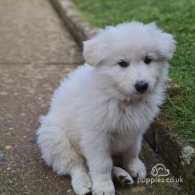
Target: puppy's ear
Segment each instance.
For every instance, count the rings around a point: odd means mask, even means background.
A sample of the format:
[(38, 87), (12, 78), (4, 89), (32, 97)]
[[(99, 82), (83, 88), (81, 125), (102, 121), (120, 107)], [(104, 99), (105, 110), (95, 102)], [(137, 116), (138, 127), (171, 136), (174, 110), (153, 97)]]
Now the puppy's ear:
[(104, 43), (97, 37), (96, 37), (92, 39), (84, 42), (83, 45), (83, 55), (85, 59), (86, 62), (91, 65), (96, 66), (100, 64), (104, 59), (105, 57), (105, 51), (106, 53), (105, 47), (106, 47)]
[(175, 51), (176, 45), (176, 41), (174, 40), (173, 35), (169, 34), (165, 32), (162, 32), (161, 37), (160, 41), (159, 39), (160, 52), (162, 56), (165, 60), (169, 60), (172, 59), (173, 55)]
[(151, 32), (152, 36), (156, 41), (155, 40), (156, 46), (158, 51), (157, 51), (162, 59), (166, 60), (170, 60), (173, 56), (176, 46), (176, 41), (174, 39), (173, 35), (170, 34), (163, 31), (156, 26), (155, 22), (151, 23), (150, 22), (147, 26), (148, 30)]

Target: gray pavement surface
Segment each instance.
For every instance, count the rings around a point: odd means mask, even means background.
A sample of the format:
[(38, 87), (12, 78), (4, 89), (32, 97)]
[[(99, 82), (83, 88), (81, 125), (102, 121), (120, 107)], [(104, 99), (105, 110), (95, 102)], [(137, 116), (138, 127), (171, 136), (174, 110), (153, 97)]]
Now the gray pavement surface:
[(64, 28), (64, 26), (59, 19), (51, 6), (48, 1), (44, 0), (16, 0), (18, 1), (10, 0), (1, 0), (0, 3), (0, 64), (26, 64), (31, 62), (52, 63), (76, 63), (80, 62), (78, 57), (80, 53), (79, 52), (78, 48), (75, 48), (75, 43), (67, 32)]
[[(70, 184), (70, 178), (65, 176), (58, 176), (48, 168), (41, 159), (39, 150), (36, 143), (36, 130), (39, 125), (39, 116), (47, 112), (52, 94), (62, 78), (69, 72), (82, 62), (81, 52), (69, 33), (60, 20), (48, 0), (1, 0), (0, 3), (0, 195), (28, 194), (39, 195), (70, 195), (74, 194)], [(156, 183), (145, 185), (134, 185), (129, 188), (120, 187), (116, 183), (117, 195), (139, 194), (160, 194), (164, 195), (179, 194), (185, 194), (180, 185), (173, 183)], [(163, 160), (144, 142), (142, 154), (142, 159), (146, 163), (149, 177), (152, 167), (158, 163), (163, 163)]]

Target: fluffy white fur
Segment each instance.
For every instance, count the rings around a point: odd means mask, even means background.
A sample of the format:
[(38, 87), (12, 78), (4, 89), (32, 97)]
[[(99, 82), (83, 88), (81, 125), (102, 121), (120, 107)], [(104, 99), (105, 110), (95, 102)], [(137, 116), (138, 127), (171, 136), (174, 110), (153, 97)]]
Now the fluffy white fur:
[[(138, 22), (120, 24), (114, 27), (108, 27), (100, 32), (92, 39), (84, 42), (84, 57), (86, 61), (84, 65), (79, 67), (61, 82), (52, 99), (51, 107), (48, 114), (41, 118), (41, 125), (37, 132), (38, 136), (38, 143), (41, 149), (43, 160), (59, 174), (63, 174), (70, 175), (72, 179), (72, 185), (75, 193), (79, 195), (86, 194), (91, 191), (95, 195), (114, 195), (115, 191), (112, 179), (112, 174), (123, 184), (128, 184), (133, 183), (132, 177), (144, 178), (146, 174), (145, 166), (138, 157), (141, 147), (142, 138), (144, 133), (159, 111), (159, 107), (162, 103), (164, 98), (164, 86), (167, 79), (168, 65), (168, 61), (172, 58), (175, 47), (175, 42), (170, 34), (164, 32), (157, 28), (154, 23), (146, 25)], [(146, 91), (141, 93), (135, 89), (135, 84), (140, 81), (144, 81), (148, 83), (148, 87)], [(112, 156), (117, 156), (124, 169), (114, 166)], [(121, 67), (118, 63), (122, 60), (128, 62), (129, 67)], [(145, 64), (144, 60), (147, 55), (153, 60), (149, 64)]]

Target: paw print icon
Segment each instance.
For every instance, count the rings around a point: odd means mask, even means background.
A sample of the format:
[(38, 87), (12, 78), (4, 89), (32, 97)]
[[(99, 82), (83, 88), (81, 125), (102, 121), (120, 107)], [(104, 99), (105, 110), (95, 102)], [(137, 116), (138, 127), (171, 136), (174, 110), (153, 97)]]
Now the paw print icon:
[(164, 177), (169, 175), (170, 172), (169, 169), (168, 169), (162, 164), (157, 164), (152, 168), (151, 173), (151, 175), (154, 176)]

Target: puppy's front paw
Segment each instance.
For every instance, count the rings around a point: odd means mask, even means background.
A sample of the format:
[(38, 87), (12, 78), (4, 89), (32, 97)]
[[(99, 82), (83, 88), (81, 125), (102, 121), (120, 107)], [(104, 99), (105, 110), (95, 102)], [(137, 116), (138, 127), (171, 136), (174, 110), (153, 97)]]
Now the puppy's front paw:
[(72, 178), (72, 186), (74, 190), (74, 192), (78, 195), (85, 195), (90, 193), (91, 191), (92, 186), (91, 181), (87, 173), (83, 172), (79, 173)]
[(92, 191), (92, 195), (115, 195), (115, 189), (112, 181), (104, 181), (96, 183), (93, 185)]
[(130, 164), (129, 163), (128, 170), (129, 172), (132, 177), (135, 178), (144, 179), (146, 176), (146, 169), (144, 163), (138, 158), (136, 159)]

